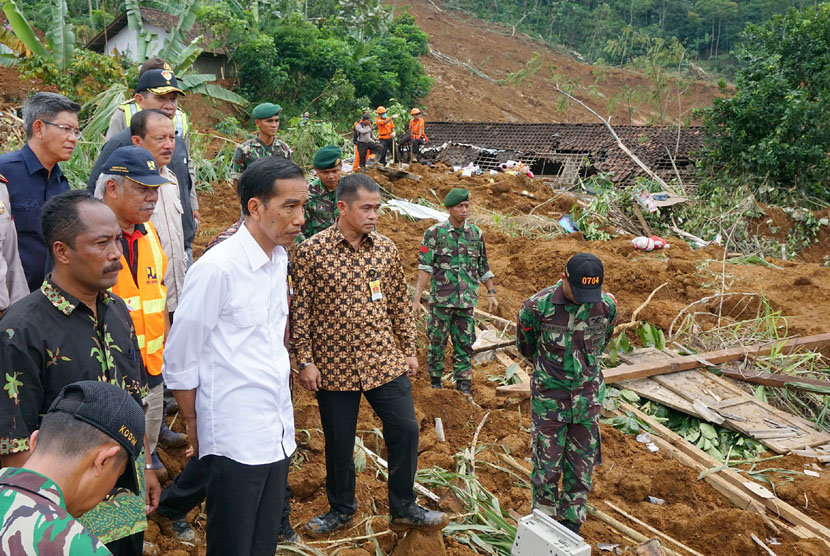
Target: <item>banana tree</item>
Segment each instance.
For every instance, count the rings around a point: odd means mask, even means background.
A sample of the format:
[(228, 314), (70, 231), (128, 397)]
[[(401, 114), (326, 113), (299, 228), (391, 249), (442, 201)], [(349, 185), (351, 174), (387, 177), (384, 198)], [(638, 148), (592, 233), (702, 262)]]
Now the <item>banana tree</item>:
[[(33, 28), (14, 0), (4, 0), (3, 5), (3, 11), (12, 30), (13, 38), (7, 33), (0, 34), (0, 41), (6, 48), (0, 54), (4, 62), (11, 64), (11, 55), (36, 55), (53, 60), (60, 70), (64, 70), (68, 68), (73, 56), (75, 39), (71, 24), (66, 23), (67, 15), (67, 6), (65, 0), (56, 0), (50, 5), (50, 12), (49, 30), (46, 34), (47, 44), (45, 45), (36, 35)], [(21, 44), (25, 47), (20, 49)]]

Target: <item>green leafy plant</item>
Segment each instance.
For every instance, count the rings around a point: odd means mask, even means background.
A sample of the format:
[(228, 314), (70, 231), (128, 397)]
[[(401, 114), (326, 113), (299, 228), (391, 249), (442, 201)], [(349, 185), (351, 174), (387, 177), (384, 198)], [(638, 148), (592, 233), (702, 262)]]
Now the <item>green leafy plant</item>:
[(666, 341), (664, 333), (661, 329), (654, 325), (649, 323), (644, 323), (640, 328), (638, 332), (641, 342), (644, 347), (654, 347), (659, 350), (664, 350), (666, 346)]

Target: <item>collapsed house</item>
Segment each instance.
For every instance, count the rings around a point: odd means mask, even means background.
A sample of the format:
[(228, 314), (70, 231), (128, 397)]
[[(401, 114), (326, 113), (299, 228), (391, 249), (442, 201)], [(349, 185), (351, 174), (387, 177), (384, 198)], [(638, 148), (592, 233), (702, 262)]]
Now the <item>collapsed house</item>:
[[(607, 174), (614, 183), (627, 184), (646, 174), (618, 145), (616, 140), (604, 124), (566, 123), (428, 122), (427, 129), (430, 141), (421, 152), (426, 158), (456, 166), (465, 166), (472, 163), (484, 171), (496, 168), (501, 163), (512, 160), (526, 164), (535, 175), (550, 178), (562, 185), (577, 183), (577, 178), (584, 178), (601, 172)], [(695, 155), (702, 147), (703, 130), (699, 127), (681, 127), (620, 125), (612, 127), (620, 139), (646, 165), (667, 182), (681, 180), (685, 184), (695, 184)]]

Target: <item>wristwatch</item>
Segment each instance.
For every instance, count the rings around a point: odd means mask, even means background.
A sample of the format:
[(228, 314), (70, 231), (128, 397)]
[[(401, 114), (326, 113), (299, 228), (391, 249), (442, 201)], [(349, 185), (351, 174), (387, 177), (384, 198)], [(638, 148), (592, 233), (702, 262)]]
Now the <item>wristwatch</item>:
[(498, 291), (494, 288), (489, 290), (488, 289), (488, 294), (494, 294)]
[(151, 470), (153, 469), (153, 465), (151, 464), (145, 464), (144, 468), (146, 469), (144, 470)]
[(301, 371), (307, 367), (308, 366), (312, 364), (312, 362), (304, 362), (306, 363), (302, 363), (298, 364), (298, 369)]

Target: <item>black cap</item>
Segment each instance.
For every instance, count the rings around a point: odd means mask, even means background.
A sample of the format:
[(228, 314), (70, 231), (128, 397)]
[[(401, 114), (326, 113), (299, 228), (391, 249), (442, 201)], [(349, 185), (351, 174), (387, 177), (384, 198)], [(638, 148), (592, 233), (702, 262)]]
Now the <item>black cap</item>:
[(146, 186), (157, 187), (171, 182), (170, 180), (161, 176), (155, 160), (150, 152), (142, 147), (133, 145), (116, 148), (106, 161), (102, 173), (125, 176), (138, 183)]
[(183, 95), (185, 93), (180, 89), (176, 78), (172, 71), (167, 69), (154, 69), (146, 71), (139, 76), (136, 92), (139, 93), (147, 91), (157, 95), (163, 95), (172, 92), (176, 92)]
[(604, 274), (604, 267), (599, 258), (589, 253), (579, 253), (571, 258), (567, 263), (566, 274), (575, 301), (579, 303), (593, 303), (601, 301), (601, 290)]
[(115, 486), (127, 488), (140, 495), (139, 480), (135, 463), (142, 449), (145, 430), (145, 417), (141, 406), (124, 390), (112, 384), (96, 381), (79, 381), (65, 386), (50, 406), (48, 413), (59, 411), (67, 413), (107, 434), (120, 444), (127, 451), (130, 461)]

